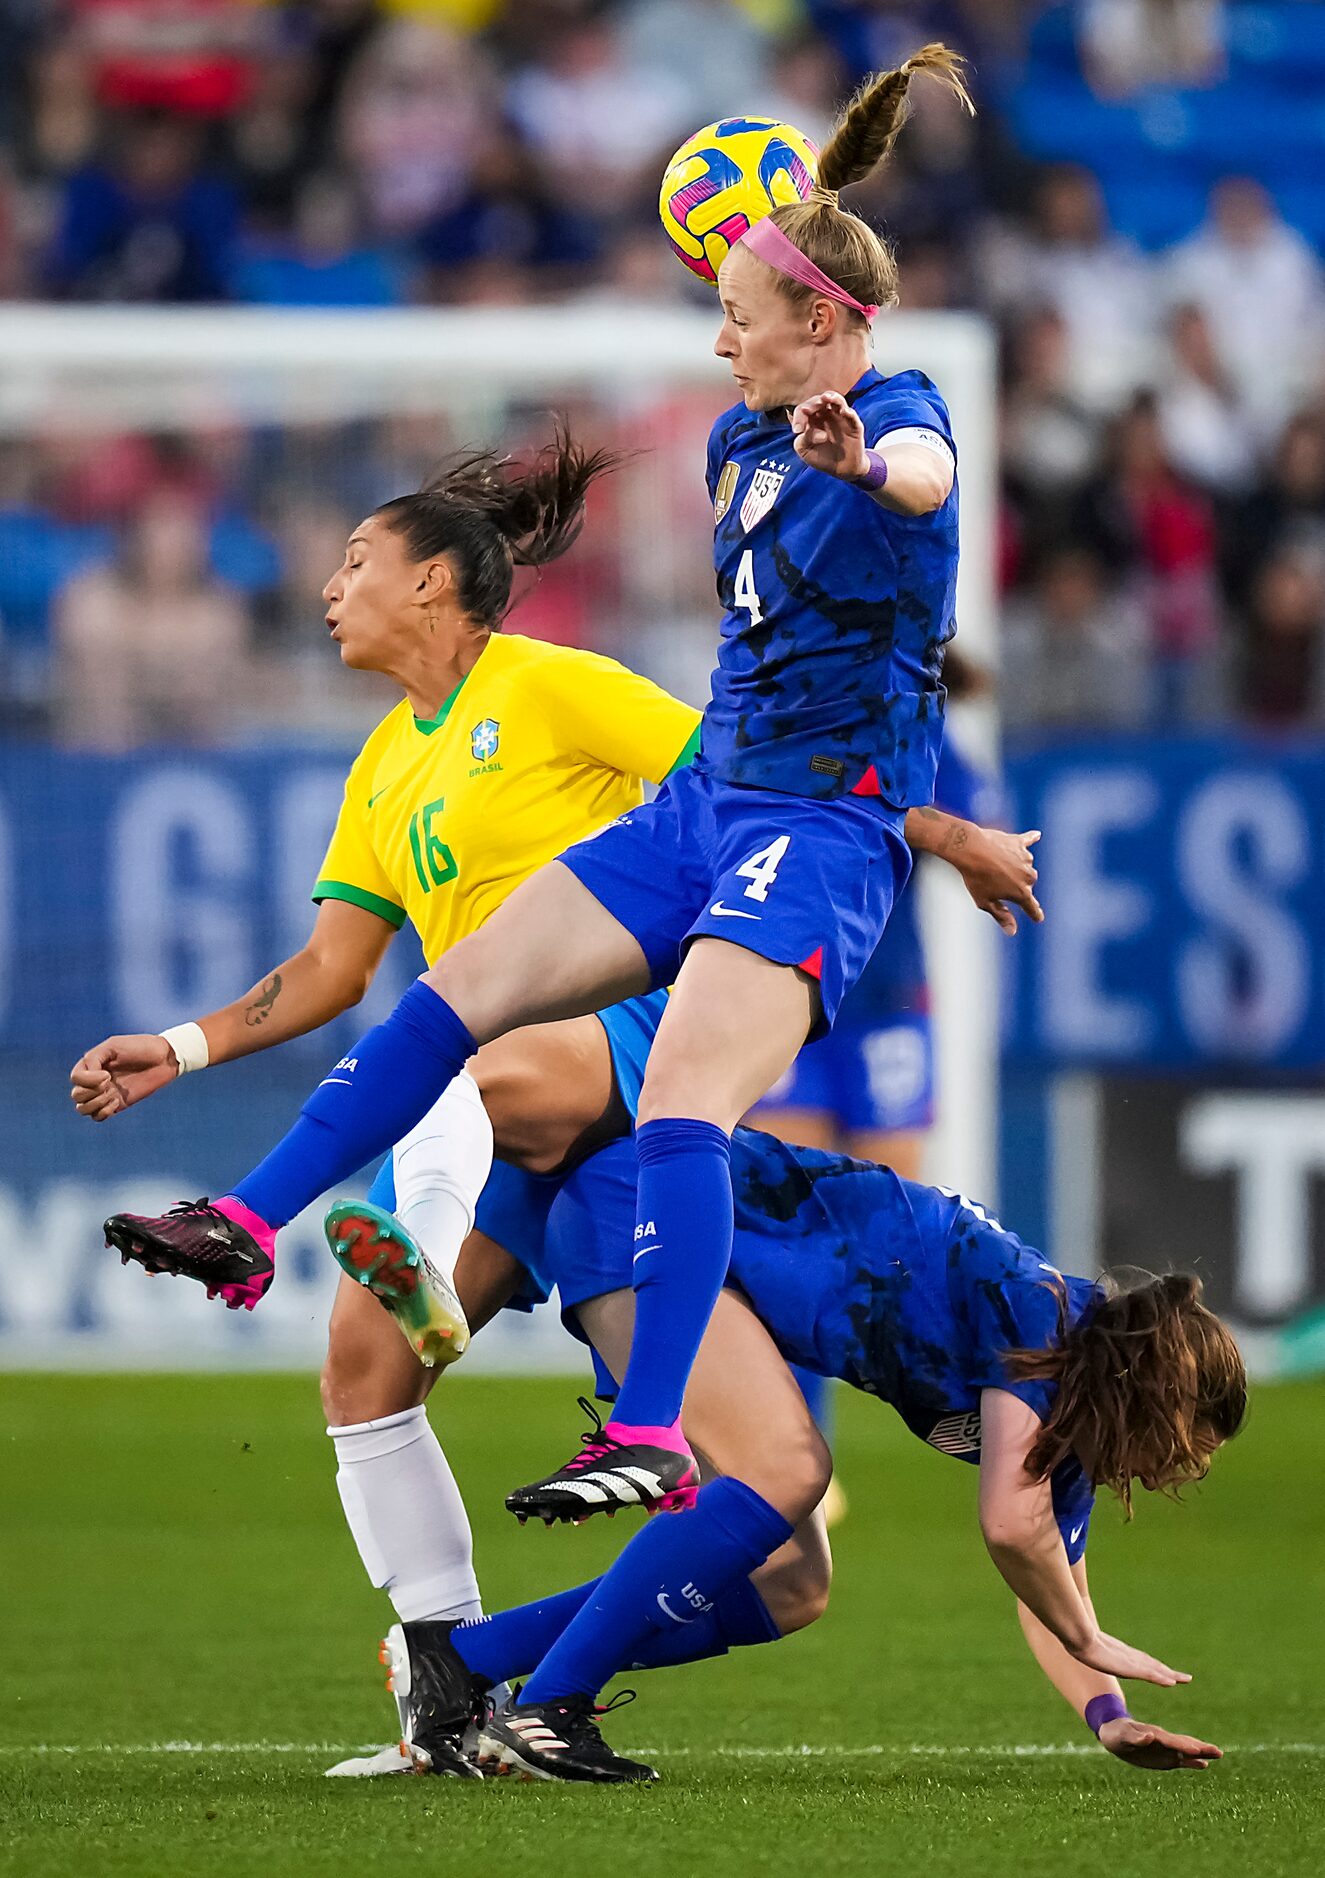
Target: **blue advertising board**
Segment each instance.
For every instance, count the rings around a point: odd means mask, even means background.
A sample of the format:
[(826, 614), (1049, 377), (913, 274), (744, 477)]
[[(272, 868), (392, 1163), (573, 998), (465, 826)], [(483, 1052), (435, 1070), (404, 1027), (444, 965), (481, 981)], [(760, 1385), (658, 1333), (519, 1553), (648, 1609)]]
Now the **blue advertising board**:
[(1014, 754), (1007, 768), (1018, 827), (1042, 829), (1040, 893), (1047, 921), (1011, 946), (1005, 1039), (1008, 1060), (1017, 1066), (1121, 1068), (1186, 1072), (1217, 1068), (1306, 1072), (1325, 1069), (1325, 748), (1227, 739), (1216, 741), (1116, 741), (1058, 745)]
[[(308, 1090), (361, 1031), (387, 1013), (423, 961), (411, 932), (398, 935), (364, 1003), (316, 1035), (182, 1081), (106, 1124), (78, 1119), (69, 1101), (68, 1071), (80, 1053), (110, 1034), (160, 1029), (233, 1000), (301, 945), (315, 918), (309, 895), (336, 814), (351, 751), (301, 748), (191, 755), (168, 751), (106, 758), (17, 745), (0, 752), (0, 1338), (0, 1366), (41, 1362), (86, 1364), (317, 1363), (336, 1273), (322, 1242), (318, 1207), (282, 1233), (278, 1281), (258, 1312), (231, 1314), (206, 1301), (198, 1286), (123, 1271), (102, 1245), (101, 1220), (122, 1207), (151, 1211), (183, 1197), (223, 1191), (288, 1128)], [(511, 1319), (482, 1339), (474, 1360), (554, 1365), (573, 1349), (549, 1312), (545, 1323)]]

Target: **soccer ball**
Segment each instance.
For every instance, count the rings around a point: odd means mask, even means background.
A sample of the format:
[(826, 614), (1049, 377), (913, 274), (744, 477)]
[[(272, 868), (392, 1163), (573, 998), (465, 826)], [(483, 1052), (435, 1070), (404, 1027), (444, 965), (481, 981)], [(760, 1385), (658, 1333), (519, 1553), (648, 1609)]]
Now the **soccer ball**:
[(660, 191), (660, 216), (672, 247), (690, 272), (713, 284), (718, 269), (733, 243), (777, 205), (807, 198), (815, 181), (819, 148), (792, 125), (765, 118), (726, 118), (701, 130), (682, 144), (666, 167)]

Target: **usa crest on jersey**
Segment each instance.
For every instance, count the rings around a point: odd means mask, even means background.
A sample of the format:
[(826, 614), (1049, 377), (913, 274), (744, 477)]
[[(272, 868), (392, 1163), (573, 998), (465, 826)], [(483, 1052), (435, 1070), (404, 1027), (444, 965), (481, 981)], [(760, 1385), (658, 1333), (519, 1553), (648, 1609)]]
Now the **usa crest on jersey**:
[(495, 757), (499, 744), (499, 722), (491, 718), (486, 718), (472, 728), (471, 735), (471, 750), (475, 761), (486, 762)]
[(716, 486), (714, 498), (714, 513), (715, 525), (720, 524), (730, 507), (739, 480), (740, 468), (736, 462), (728, 461), (723, 467)]
[(740, 519), (743, 528), (747, 533), (770, 511), (785, 480), (784, 472), (762, 465), (754, 471), (751, 485), (741, 506)]

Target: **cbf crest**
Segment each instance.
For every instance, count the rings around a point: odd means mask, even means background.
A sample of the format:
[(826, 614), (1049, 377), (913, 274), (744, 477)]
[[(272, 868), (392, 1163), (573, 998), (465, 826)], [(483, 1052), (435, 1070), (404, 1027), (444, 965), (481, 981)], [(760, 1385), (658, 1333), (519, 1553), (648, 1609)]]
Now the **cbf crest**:
[(743, 530), (748, 532), (769, 513), (785, 480), (785, 472), (765, 464), (755, 470), (750, 487), (741, 506), (740, 519)]
[(740, 471), (737, 462), (729, 461), (723, 467), (716, 486), (714, 498), (714, 512), (715, 526), (721, 523), (729, 509), (738, 483)]
[(488, 762), (496, 756), (499, 746), (500, 729), (498, 721), (491, 718), (486, 718), (472, 728), (471, 735), (471, 749), (474, 759), (479, 762)]

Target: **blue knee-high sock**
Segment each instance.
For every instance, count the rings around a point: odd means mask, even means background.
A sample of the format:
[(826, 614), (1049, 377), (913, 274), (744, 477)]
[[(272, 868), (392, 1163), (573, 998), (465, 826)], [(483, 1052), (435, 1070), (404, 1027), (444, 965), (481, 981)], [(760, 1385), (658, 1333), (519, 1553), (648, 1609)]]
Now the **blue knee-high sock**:
[(706, 1615), (734, 1585), (745, 1579), (791, 1536), (793, 1528), (772, 1506), (743, 1482), (723, 1477), (703, 1487), (690, 1511), (655, 1518), (624, 1550), (530, 1677), (520, 1699), (531, 1704), (597, 1692), (621, 1667), (640, 1661), (653, 1632), (671, 1633)]
[(451, 1632), (451, 1643), (473, 1673), (494, 1684), (530, 1674), (601, 1583), (599, 1578), (549, 1596), (462, 1624)]
[(755, 1646), (777, 1640), (782, 1635), (755, 1585), (748, 1578), (740, 1580), (714, 1602), (712, 1611), (683, 1626), (672, 1625), (652, 1631), (629, 1662), (621, 1666), (626, 1669), (655, 1669), (689, 1663), (726, 1654), (730, 1648)]
[[(471, 1671), (493, 1684), (531, 1674), (601, 1583), (597, 1579), (566, 1591), (456, 1627), (451, 1641)], [(715, 1601), (711, 1610), (682, 1625), (650, 1633), (625, 1669), (648, 1669), (674, 1666), (725, 1654), (731, 1648), (757, 1645), (778, 1639), (780, 1632), (754, 1584), (744, 1578)]]
[(361, 1038), (304, 1103), (299, 1120), (257, 1168), (233, 1189), (234, 1196), (273, 1227), (283, 1225), (327, 1189), (391, 1147), (419, 1121), (477, 1048), (474, 1038), (447, 1002), (420, 979), (407, 990), (389, 1017)]
[(631, 1426), (670, 1427), (679, 1417), (686, 1383), (731, 1261), (733, 1227), (729, 1136), (716, 1125), (700, 1120), (665, 1118), (641, 1124), (636, 1135), (638, 1170), (635, 1270), (636, 1314), (630, 1359), (611, 1420)]

